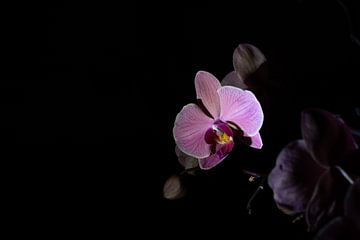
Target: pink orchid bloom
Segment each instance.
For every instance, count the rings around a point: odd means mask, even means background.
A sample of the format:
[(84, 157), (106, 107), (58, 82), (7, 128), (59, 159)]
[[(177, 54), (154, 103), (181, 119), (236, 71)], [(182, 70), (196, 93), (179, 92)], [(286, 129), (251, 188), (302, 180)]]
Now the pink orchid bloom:
[(259, 131), (262, 125), (264, 116), (260, 103), (252, 92), (231, 86), (222, 86), (215, 76), (205, 71), (200, 71), (196, 74), (195, 81), (195, 87), (199, 105), (191, 103), (183, 107), (183, 108), (177, 116), (174, 124), (173, 133), (175, 141), (180, 150), (188, 155), (199, 159), (199, 166), (203, 169), (209, 169), (214, 167), (227, 157), (234, 145), (234, 134), (241, 134), (241, 137), (246, 137), (251, 139), (250, 147), (262, 149), (262, 140)]

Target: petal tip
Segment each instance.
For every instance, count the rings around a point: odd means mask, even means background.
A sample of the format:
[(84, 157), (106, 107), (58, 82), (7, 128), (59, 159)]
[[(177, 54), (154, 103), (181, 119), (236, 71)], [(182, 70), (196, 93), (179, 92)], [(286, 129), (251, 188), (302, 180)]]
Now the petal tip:
[(259, 132), (257, 133), (253, 136), (251, 138), (251, 143), (250, 147), (257, 149), (262, 149), (263, 145), (262, 139), (260, 134)]
[(209, 72), (202, 70), (201, 70), (197, 72), (195, 76), (195, 81), (204, 80), (202, 79), (212, 78), (216, 79), (216, 77), (212, 74)]

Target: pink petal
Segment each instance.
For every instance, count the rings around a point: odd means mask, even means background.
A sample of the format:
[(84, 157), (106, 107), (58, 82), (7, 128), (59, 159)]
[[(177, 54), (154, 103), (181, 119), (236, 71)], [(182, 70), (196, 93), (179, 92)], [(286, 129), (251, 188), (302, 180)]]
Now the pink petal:
[(232, 86), (237, 87), (243, 89), (243, 90), (248, 89), (248, 87), (244, 82), (243, 80), (239, 78), (239, 77), (235, 71), (233, 71), (231, 72), (225, 76), (223, 80), (221, 81), (221, 85), (224, 86)]
[(197, 97), (197, 99), (200, 99), (202, 103), (210, 114), (211, 114), (213, 118), (218, 118), (220, 113), (220, 102), (219, 97), (217, 91), (221, 86), (219, 81), (216, 78), (216, 77), (209, 73), (204, 71), (200, 71), (196, 74), (195, 81), (195, 85)]
[(228, 155), (231, 151), (234, 145), (234, 142), (232, 141), (228, 143), (223, 145), (218, 144), (216, 147), (216, 152), (208, 157), (207, 158), (199, 159), (199, 165), (201, 169), (208, 170), (214, 167), (224, 160)]
[(260, 137), (260, 133), (259, 133), (255, 134), (255, 135), (251, 137), (251, 144), (250, 146), (257, 149), (261, 149), (263, 145), (261, 135)]
[(234, 136), (236, 139), (249, 146), (257, 149), (261, 149), (263, 145), (262, 140), (260, 133), (255, 134), (254, 136), (250, 137), (243, 133), (244, 132), (238, 129), (240, 128), (233, 123), (229, 123), (235, 126), (237, 128), (232, 128), (233, 133), (234, 131)]
[(178, 146), (180, 150), (188, 155), (198, 158), (202, 158), (210, 156), (210, 145), (205, 142), (205, 134), (208, 128), (210, 128), (214, 120), (206, 116), (196, 104), (189, 104), (184, 106), (176, 118), (173, 130), (173, 134), (175, 141)]
[(225, 121), (229, 121), (233, 122), (239, 126), (244, 133), (248, 136), (254, 136), (260, 129), (262, 125), (264, 116), (260, 103), (252, 92), (245, 90), (245, 91), (235, 87), (229, 86), (223, 86), (218, 91), (220, 98), (221, 113), (220, 116), (221, 120)]

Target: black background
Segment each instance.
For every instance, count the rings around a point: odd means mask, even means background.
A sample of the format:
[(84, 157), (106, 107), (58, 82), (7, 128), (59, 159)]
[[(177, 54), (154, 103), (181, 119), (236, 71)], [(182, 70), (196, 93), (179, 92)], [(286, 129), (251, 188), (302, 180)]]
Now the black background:
[[(255, 200), (253, 216), (247, 216), (246, 203), (258, 184), (248, 183), (247, 178), (241, 171), (242, 167), (258, 168), (265, 172), (271, 169), (278, 153), (285, 144), (300, 137), (300, 111), (307, 107), (320, 107), (343, 116), (345, 120), (355, 126), (354, 108), (360, 104), (357, 83), (359, 77), (360, 47), (351, 41), (346, 16), (337, 1), (257, 1), (215, 2), (143, 3), (113, 4), (97, 3), (77, 4), (64, 2), (38, 6), (16, 20), (20, 27), (12, 30), (21, 36), (16, 39), (13, 57), (16, 64), (8, 81), (4, 81), (1, 88), (2, 130), (1, 138), (5, 143), (46, 144), (41, 147), (26, 147), (19, 160), (18, 167), (25, 172), (27, 181), (19, 181), (22, 200), (18, 200), (29, 223), (34, 216), (40, 218), (39, 224), (54, 234), (65, 234), (69, 230), (78, 230), (78, 234), (123, 234), (128, 231), (134, 235), (142, 233), (161, 237), (188, 236), (235, 235), (237, 239), (262, 238), (306, 239), (306, 229), (301, 223), (291, 224), (292, 219), (281, 214), (274, 205), (269, 188)], [(185, 199), (172, 202), (162, 198), (162, 184), (172, 174), (182, 170), (175, 157), (172, 130), (175, 117), (183, 105), (195, 101), (194, 76), (198, 70), (209, 71), (220, 79), (232, 70), (232, 54), (238, 43), (250, 43), (258, 47), (267, 57), (271, 84), (269, 89), (270, 107), (262, 132), (265, 148), (261, 151), (241, 148), (219, 166), (200, 178), (192, 180), (193, 189)], [(348, 6), (355, 36), (360, 34), (359, 8), (351, 1), (343, 1)], [(136, 228), (130, 231), (128, 225)]]

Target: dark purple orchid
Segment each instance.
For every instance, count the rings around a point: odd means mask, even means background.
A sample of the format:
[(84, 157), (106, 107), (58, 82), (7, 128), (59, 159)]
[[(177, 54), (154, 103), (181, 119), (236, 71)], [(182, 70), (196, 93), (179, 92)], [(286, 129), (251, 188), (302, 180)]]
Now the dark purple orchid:
[(199, 166), (203, 169), (209, 169), (215, 166), (228, 156), (234, 145), (234, 138), (238, 133), (242, 137), (247, 137), (251, 139), (250, 146), (259, 149), (263, 146), (259, 131), (263, 122), (263, 112), (260, 104), (252, 92), (231, 86), (221, 86), (219, 81), (211, 74), (200, 70), (196, 75), (195, 80), (195, 85), (198, 103), (185, 105), (176, 118), (173, 130), (174, 139), (179, 149), (184, 153), (189, 156), (199, 159)]
[(345, 239), (350, 240), (358, 240), (360, 236), (360, 180), (358, 180), (350, 187), (344, 201), (344, 212), (343, 216), (336, 217), (331, 221), (323, 228), (319, 231), (315, 239), (318, 240), (341, 240)]
[[(293, 214), (305, 212), (308, 225), (311, 230), (315, 229), (326, 217), (330, 217), (333, 213), (337, 202), (337, 195), (341, 189), (337, 176), (349, 177), (341, 167), (342, 162), (356, 150), (357, 146), (353, 138), (349, 129), (343, 121), (332, 114), (323, 110), (313, 109), (302, 111), (302, 117), (301, 126), (303, 139), (295, 141), (289, 144), (280, 152), (275, 165), (268, 178), (268, 182), (274, 193), (274, 200), (281, 210), (289, 214)], [(354, 161), (360, 160), (354, 158)]]

